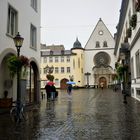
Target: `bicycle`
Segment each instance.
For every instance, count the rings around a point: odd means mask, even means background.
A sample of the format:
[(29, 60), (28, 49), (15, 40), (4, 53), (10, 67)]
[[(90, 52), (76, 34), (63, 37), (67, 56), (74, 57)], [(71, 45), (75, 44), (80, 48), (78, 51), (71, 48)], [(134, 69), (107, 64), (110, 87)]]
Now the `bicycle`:
[(13, 102), (14, 105), (12, 107), (10, 111), (10, 116), (13, 122), (17, 123), (16, 124), (20, 123), (22, 119), (26, 120), (24, 113), (24, 105), (22, 104), (21, 103), (19, 107), (17, 103), (18, 102)]

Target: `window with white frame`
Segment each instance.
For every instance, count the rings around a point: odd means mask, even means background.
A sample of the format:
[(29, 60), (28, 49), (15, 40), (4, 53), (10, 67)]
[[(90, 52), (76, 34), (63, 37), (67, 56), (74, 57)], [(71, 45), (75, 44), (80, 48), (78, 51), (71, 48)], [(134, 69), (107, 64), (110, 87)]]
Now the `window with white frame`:
[(136, 53), (136, 76), (139, 77), (140, 77), (140, 51), (139, 49)]
[(67, 73), (70, 73), (70, 67), (67, 67)]
[(36, 12), (37, 10), (37, 0), (31, 0), (31, 6)]
[(83, 68), (81, 68), (81, 73), (83, 73)]
[(78, 58), (78, 68), (80, 68), (80, 58)]
[(83, 54), (81, 54), (81, 59), (83, 59)]
[(140, 98), (140, 89), (138, 87), (136, 90), (136, 97), (139, 98)]
[(9, 4), (8, 9), (8, 17), (7, 30), (7, 34), (11, 36), (15, 36), (17, 32), (18, 28), (18, 14), (16, 10), (11, 6)]
[(55, 73), (59, 73), (59, 68), (57, 67), (55, 67)]
[(131, 88), (131, 96), (134, 96), (134, 88)]
[(55, 84), (56, 86), (59, 85), (59, 79), (55, 79)]
[(31, 48), (32, 48), (36, 49), (37, 35), (37, 31), (36, 27), (31, 24), (30, 35), (30, 44)]
[(43, 59), (44, 63), (47, 63), (47, 57), (44, 57)]
[(61, 62), (64, 62), (64, 56), (61, 56)]
[(73, 58), (73, 67), (75, 70), (75, 60)]
[(61, 67), (61, 73), (64, 73), (64, 67)]
[(45, 74), (47, 74), (47, 69), (45, 67), (43, 70), (44, 75)]
[(70, 56), (67, 56), (67, 62), (70, 62)]
[(131, 79), (134, 79), (134, 61), (132, 56), (131, 61)]
[(49, 57), (49, 62), (53, 62), (53, 57)]
[(58, 56), (55, 56), (55, 62), (59, 62)]

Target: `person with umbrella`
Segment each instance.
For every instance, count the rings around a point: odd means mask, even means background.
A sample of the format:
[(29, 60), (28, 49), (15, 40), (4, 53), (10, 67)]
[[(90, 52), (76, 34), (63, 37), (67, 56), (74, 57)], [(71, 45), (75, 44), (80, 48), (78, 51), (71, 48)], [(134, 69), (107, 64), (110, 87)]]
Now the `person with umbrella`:
[(67, 92), (70, 97), (72, 90), (72, 84), (68, 84), (67, 88)]
[(54, 100), (56, 91), (56, 89), (54, 85), (54, 82), (50, 81), (48, 82), (47, 83), (45, 87), (47, 95), (47, 99), (48, 99), (52, 98), (50, 99)]

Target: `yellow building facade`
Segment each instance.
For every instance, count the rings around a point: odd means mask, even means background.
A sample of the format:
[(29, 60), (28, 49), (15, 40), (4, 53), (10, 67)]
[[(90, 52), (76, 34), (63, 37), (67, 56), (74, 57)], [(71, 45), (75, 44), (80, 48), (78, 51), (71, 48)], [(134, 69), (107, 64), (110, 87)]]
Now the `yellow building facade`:
[(43, 44), (41, 44), (41, 67), (40, 71), (41, 75), (41, 88), (44, 88), (46, 84), (47, 80), (46, 75), (48, 74), (46, 68), (52, 68), (53, 70), (51, 74), (54, 76), (54, 80), (56, 88), (58, 88), (65, 89), (67, 86), (66, 82), (70, 80), (73, 80), (76, 84), (73, 86), (83, 87), (84, 85), (83, 79), (84, 75), (83, 71), (84, 57), (84, 50), (81, 46), (81, 44), (78, 40), (78, 38), (77, 38), (73, 45), (73, 48), (70, 50), (65, 50), (64, 46), (62, 45), (55, 45), (47, 46)]

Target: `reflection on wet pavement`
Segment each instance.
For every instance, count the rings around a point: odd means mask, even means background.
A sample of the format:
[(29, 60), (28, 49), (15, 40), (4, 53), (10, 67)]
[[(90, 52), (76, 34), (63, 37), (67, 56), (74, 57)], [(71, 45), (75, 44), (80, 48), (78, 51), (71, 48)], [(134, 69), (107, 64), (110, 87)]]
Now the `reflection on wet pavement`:
[(111, 90), (107, 89), (103, 91), (95, 89), (79, 89), (73, 91), (73, 95), (70, 97), (67, 96), (66, 91), (59, 91), (59, 96), (57, 100), (53, 101), (48, 101), (44, 98), (39, 106), (34, 106), (32, 110), (27, 110), (26, 115), (27, 121), (22, 121), (20, 125), (16, 126), (11, 120), (8, 114), (0, 115), (0, 140), (61, 140), (104, 140), (102, 139), (111, 140), (140, 140), (140, 103), (129, 96), (127, 105), (123, 103), (123, 99), (121, 93), (115, 93)]

